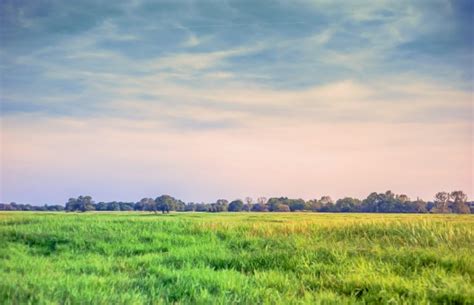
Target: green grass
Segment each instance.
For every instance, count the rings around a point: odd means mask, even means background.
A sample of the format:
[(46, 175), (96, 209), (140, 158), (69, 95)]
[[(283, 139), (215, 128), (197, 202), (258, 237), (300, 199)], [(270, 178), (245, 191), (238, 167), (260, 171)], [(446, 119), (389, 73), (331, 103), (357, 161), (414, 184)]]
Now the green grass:
[(225, 304), (233, 303), (260, 304), (474, 304), (474, 217), (454, 215), (390, 215), (374, 214), (258, 213), (216, 214), (184, 213), (167, 215), (156, 215), (140, 213), (88, 213), (82, 214), (9, 212), (0, 214), (0, 303), (5, 304)]

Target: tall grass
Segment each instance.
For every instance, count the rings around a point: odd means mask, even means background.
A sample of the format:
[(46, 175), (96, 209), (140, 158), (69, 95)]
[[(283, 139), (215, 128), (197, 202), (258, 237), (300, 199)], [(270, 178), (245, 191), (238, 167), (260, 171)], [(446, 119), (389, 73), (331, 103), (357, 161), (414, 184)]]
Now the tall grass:
[(396, 304), (474, 304), (474, 220), (472, 216), (442, 215), (319, 214), (311, 213), (273, 213), (203, 214), (197, 213), (162, 215), (134, 213), (47, 214), (10, 212), (0, 214), (0, 303), (7, 304), (226, 304), (232, 303), (253, 304), (356, 304), (373, 303)]

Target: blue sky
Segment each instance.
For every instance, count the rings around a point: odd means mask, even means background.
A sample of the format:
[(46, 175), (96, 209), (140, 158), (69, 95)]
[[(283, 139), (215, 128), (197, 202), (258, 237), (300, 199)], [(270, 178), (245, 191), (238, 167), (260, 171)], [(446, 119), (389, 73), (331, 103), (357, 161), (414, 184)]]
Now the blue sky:
[(169, 193), (186, 200), (209, 201), (222, 197), (231, 198), (266, 195), (311, 198), (323, 195), (365, 197), (369, 192), (390, 189), (429, 199), (440, 189), (462, 188), (472, 197), (473, 45), (473, 1), (150, 1), (2, 1), (0, 5), (1, 61), (2, 179), (1, 200), (35, 203), (64, 202), (68, 197), (87, 193), (99, 200), (138, 200), (143, 197)]

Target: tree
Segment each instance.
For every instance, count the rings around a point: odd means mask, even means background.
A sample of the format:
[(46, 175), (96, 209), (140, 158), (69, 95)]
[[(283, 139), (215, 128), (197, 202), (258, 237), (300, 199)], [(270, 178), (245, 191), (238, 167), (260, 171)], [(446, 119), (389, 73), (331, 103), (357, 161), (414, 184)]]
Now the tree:
[(205, 212), (209, 210), (209, 208), (207, 204), (203, 203), (196, 203), (195, 206), (195, 211), (201, 212)]
[(373, 192), (367, 196), (367, 198), (362, 201), (361, 208), (361, 212), (376, 212), (378, 207), (379, 197), (379, 195), (375, 192)]
[(403, 194), (400, 201), (395, 194), (389, 190), (384, 193), (378, 193), (374, 192), (370, 194), (367, 198), (363, 200), (360, 210), (363, 212), (374, 212), (378, 213), (379, 212), (384, 213), (405, 212), (401, 207), (401, 200), (407, 200)]
[(392, 191), (388, 190), (383, 194), (378, 194), (379, 198), (378, 211), (381, 212), (391, 213), (395, 212), (399, 212), (397, 209), (397, 203), (396, 196)]
[[(301, 211), (305, 210), (306, 206), (306, 204), (304, 200), (302, 199), (288, 199), (286, 205), (288, 205), (291, 211)], [(282, 204), (285, 205), (285, 203)]]
[(274, 211), (277, 212), (290, 212), (290, 207), (288, 205), (284, 204), (279, 204), (275, 207)]
[(416, 199), (418, 200), (411, 202), (412, 208), (412, 212), (417, 213), (426, 213), (428, 212), (428, 208), (427, 203), (422, 200), (418, 198)]
[(432, 212), (437, 213), (450, 213), (451, 209), (449, 208), (449, 204), (450, 194), (446, 192), (437, 192), (435, 196), (435, 206), (432, 210)]
[(183, 210), (184, 208), (184, 202), (178, 200), (171, 196), (167, 195), (164, 195), (160, 196), (155, 199), (156, 207), (157, 209), (162, 211), (163, 215), (165, 213), (169, 213), (170, 211)]
[(79, 196), (78, 200), (79, 204), (79, 210), (83, 212), (94, 210), (94, 203), (91, 196)]
[(399, 194), (401, 195), (396, 195), (395, 199), (396, 198), (399, 201), (403, 203), (406, 202), (410, 201), (410, 199), (407, 195), (403, 194)]
[(259, 212), (267, 212), (269, 211), (267, 206), (268, 205), (264, 204), (257, 203), (252, 206), (252, 211)]
[(224, 199), (220, 199), (215, 202), (217, 203), (210, 203), (208, 211), (211, 212), (222, 212), (227, 211), (228, 207), (228, 201)]
[(401, 195), (395, 195), (395, 198), (391, 200), (394, 201), (394, 205), (393, 212), (400, 213), (411, 213), (415, 212), (414, 207), (408, 196), (404, 194), (399, 194)]
[(94, 203), (91, 196), (80, 196), (76, 198), (69, 198), (65, 206), (44, 204), (40, 206), (12, 202), (8, 204), (0, 202), (0, 210), (37, 211), (79, 211), (84, 212), (92, 210), (103, 211), (122, 211), (137, 210), (169, 213), (169, 211), (188, 211), (217, 212), (228, 211), (232, 212), (245, 211), (256, 211), (260, 212), (271, 211), (281, 212), (307, 210), (326, 212), (358, 212), (381, 213), (474, 213), (474, 202), (468, 202), (468, 197), (463, 191), (441, 192), (436, 193), (435, 200), (426, 202), (418, 198), (412, 202), (406, 194), (396, 194), (390, 191), (380, 193), (373, 192), (362, 201), (356, 198), (346, 197), (338, 200), (334, 203), (329, 196), (322, 196), (320, 200), (310, 200), (306, 202), (302, 199), (290, 199), (286, 197), (273, 197), (269, 199), (262, 197), (257, 197), (257, 203), (253, 205), (253, 200), (250, 196), (245, 198), (245, 204), (240, 198), (229, 203), (226, 199), (220, 199), (213, 203), (185, 203), (168, 195), (163, 195), (155, 199), (149, 198), (144, 198), (135, 203), (118, 201)]
[(451, 204), (451, 208), (453, 213), (468, 214), (470, 214), (470, 209), (467, 203), (467, 195), (462, 191), (454, 191), (452, 192), (451, 192), (450, 196), (453, 201)]
[(319, 203), (321, 206), (320, 212), (332, 212), (334, 204), (330, 196), (322, 196), (319, 201)]
[(62, 211), (64, 210), (64, 206), (60, 205), (50, 205), (49, 207), (48, 205), (48, 210), (51, 211)]
[(231, 202), (228, 207), (228, 211), (231, 212), (238, 212), (242, 211), (244, 204), (242, 200), (238, 199)]
[(91, 196), (80, 196), (77, 198), (70, 198), (66, 204), (66, 211), (70, 212), (71, 211), (79, 211), (84, 212), (92, 210), (96, 209), (95, 208), (94, 203)]
[(134, 203), (132, 202), (119, 202), (120, 210), (123, 211), (132, 211), (134, 208)]
[(192, 202), (190, 202), (186, 204), (184, 210), (185, 211), (190, 212), (194, 212), (196, 209), (196, 204)]
[[(68, 212), (76, 211), (77, 207), (77, 199), (75, 198), (69, 198), (68, 202), (66, 202), (65, 206), (65, 210)], [(13, 204), (12, 207), (14, 207)]]
[(224, 199), (218, 199), (215, 204), (216, 204), (216, 208), (217, 212), (224, 212), (228, 210), (228, 204), (229, 206), (228, 200)]
[(246, 204), (243, 209), (244, 210), (250, 212), (252, 209), (253, 211), (253, 199), (250, 197), (246, 197), (245, 200)]
[(96, 204), (96, 210), (99, 211), (106, 211), (107, 209), (107, 205), (109, 205), (105, 202), (100, 202)]
[(110, 211), (120, 211), (120, 204), (118, 202), (114, 201), (112, 202), (107, 203), (107, 210)]
[(134, 208), (135, 210), (144, 211), (152, 211), (156, 213), (158, 209), (155, 201), (151, 198), (142, 198), (140, 201), (135, 204)]
[(349, 197), (345, 197), (345, 198), (337, 200), (335, 205), (335, 209), (339, 212), (358, 212), (360, 208), (361, 201), (358, 199)]
[(284, 207), (280, 208), (281, 204), (289, 207), (290, 211), (301, 211), (306, 209), (306, 202), (302, 199), (290, 199), (286, 197), (273, 197), (268, 200), (267, 205), (268, 209), (271, 211), (282, 211), (287, 209)]
[(184, 211), (185, 207), (185, 203), (183, 201), (176, 199), (175, 204), (175, 210), (178, 211)]
[(269, 211), (276, 211), (279, 205), (282, 204), (286, 204), (288, 198), (286, 197), (273, 197), (268, 199), (267, 204)]
[(316, 199), (313, 199), (306, 202), (306, 204), (308, 209), (315, 212), (319, 212), (320, 211), (322, 206), (320, 202)]

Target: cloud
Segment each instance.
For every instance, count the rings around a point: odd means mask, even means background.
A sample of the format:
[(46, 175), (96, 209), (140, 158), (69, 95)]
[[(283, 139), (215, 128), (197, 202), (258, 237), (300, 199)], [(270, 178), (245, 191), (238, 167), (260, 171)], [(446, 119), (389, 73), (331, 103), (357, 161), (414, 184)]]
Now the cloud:
[(188, 47), (193, 47), (197, 46), (203, 42), (201, 40), (197, 38), (197, 36), (191, 33), (188, 38), (183, 44), (183, 46)]
[[(120, 184), (126, 198), (169, 190), (192, 200), (194, 192), (204, 200), (218, 195), (239, 196), (243, 194), (274, 195), (280, 191), (288, 195), (312, 197), (323, 191), (333, 194), (365, 196), (367, 191), (395, 188), (428, 198), (433, 190), (458, 187), (468, 190), (472, 177), (472, 47), (472, 13), (470, 1), (437, 1), (425, 2), (399, 1), (289, 1), (255, 3), (226, 1), (180, 1), (169, 3), (139, 0), (122, 4), (100, 5), (93, 1), (36, 3), (4, 1), (0, 3), (0, 50), (2, 142), (2, 177), (5, 196), (28, 200), (59, 183), (64, 193), (50, 196), (51, 200), (85, 190), (92, 185), (107, 185), (93, 191), (103, 198), (111, 198)], [(34, 190), (26, 197), (25, 187)]]
[(167, 71), (177, 73), (182, 73), (185, 75), (191, 74), (198, 70), (218, 69), (222, 62), (231, 57), (257, 52), (262, 47), (256, 46), (252, 47), (245, 47), (233, 49), (214, 52), (198, 53), (179, 53), (166, 56), (152, 62), (151, 65), (153, 72), (159, 73), (163, 71)]

